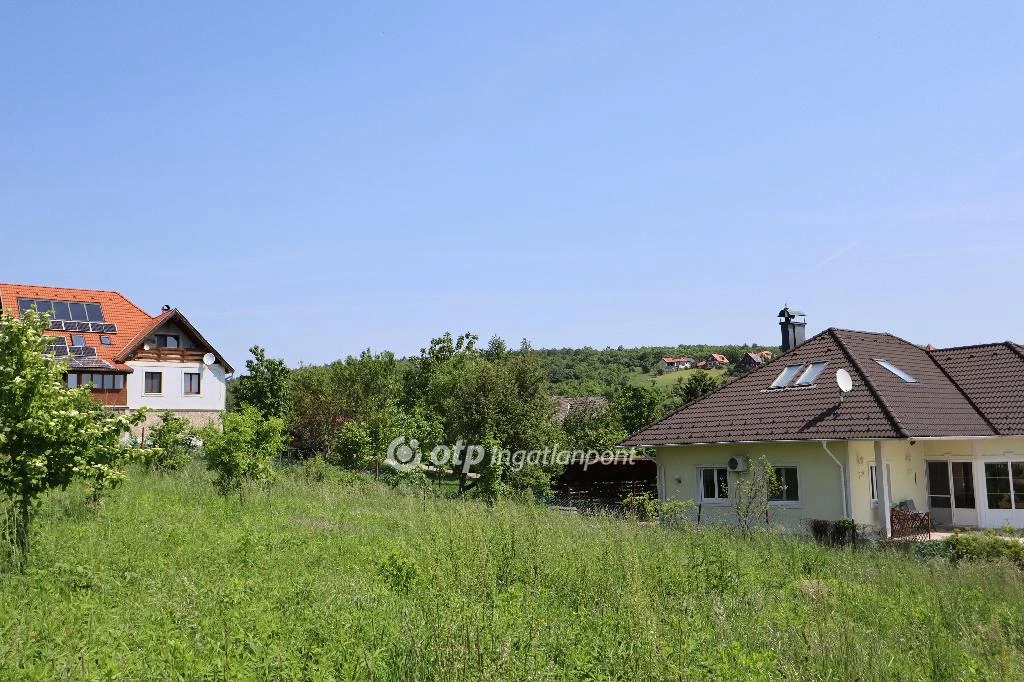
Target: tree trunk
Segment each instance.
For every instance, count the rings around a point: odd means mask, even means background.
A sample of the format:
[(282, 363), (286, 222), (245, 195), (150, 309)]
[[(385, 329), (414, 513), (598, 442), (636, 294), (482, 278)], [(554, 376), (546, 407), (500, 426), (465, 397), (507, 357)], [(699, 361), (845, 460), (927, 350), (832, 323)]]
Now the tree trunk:
[(23, 569), (26, 563), (30, 548), (29, 528), (30, 518), (30, 498), (26, 495), (22, 495), (19, 499), (17, 505), (17, 514), (15, 530), (16, 560), (18, 567)]

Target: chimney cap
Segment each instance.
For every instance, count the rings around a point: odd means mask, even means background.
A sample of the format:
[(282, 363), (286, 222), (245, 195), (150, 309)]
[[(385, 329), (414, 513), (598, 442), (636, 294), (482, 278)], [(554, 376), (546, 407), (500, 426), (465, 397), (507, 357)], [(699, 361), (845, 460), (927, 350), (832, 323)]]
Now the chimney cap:
[(781, 318), (792, 319), (798, 316), (807, 316), (804, 312), (796, 310), (791, 310), (787, 305), (783, 309), (778, 312), (777, 316)]

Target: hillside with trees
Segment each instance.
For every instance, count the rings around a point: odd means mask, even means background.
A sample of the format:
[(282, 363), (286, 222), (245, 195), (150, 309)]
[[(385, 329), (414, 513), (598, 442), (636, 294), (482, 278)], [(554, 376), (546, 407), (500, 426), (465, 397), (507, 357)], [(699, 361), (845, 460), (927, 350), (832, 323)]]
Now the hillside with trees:
[[(660, 358), (684, 356), (700, 360), (714, 353), (725, 355), (734, 366), (746, 353), (767, 350), (777, 355), (781, 352), (778, 347), (755, 344), (729, 345), (695, 345), (596, 349), (589, 347), (580, 348), (536, 349), (541, 368), (547, 376), (553, 394), (575, 396), (598, 395), (611, 398), (626, 385), (648, 383), (660, 375), (659, 364)], [(671, 379), (672, 371), (654, 383), (659, 387), (676, 383)]]

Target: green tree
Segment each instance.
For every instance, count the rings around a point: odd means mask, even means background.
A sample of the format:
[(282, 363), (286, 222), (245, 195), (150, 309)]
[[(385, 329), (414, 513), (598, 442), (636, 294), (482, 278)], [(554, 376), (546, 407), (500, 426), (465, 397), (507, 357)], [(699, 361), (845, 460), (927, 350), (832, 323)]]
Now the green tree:
[(629, 434), (623, 426), (616, 411), (608, 406), (591, 403), (586, 403), (569, 411), (563, 421), (562, 426), (568, 447), (573, 450), (598, 451), (612, 449)]
[(370, 429), (374, 419), (395, 409), (402, 397), (402, 378), (401, 369), (393, 353), (387, 351), (376, 355), (367, 349), (358, 357), (351, 357), (323, 366), (301, 367), (292, 373), (290, 386), (292, 409), (288, 424), (303, 446), (319, 453), (329, 460), (334, 459), (333, 451), (339, 433), (346, 423), (355, 420)]
[(95, 493), (125, 478), (118, 468), (126, 453), (120, 438), (142, 419), (141, 411), (117, 416), (91, 400), (88, 389), (67, 389), (65, 383), (66, 365), (45, 351), (50, 339), (43, 333), (49, 323), (45, 316), (29, 311), (18, 320), (4, 313), (0, 317), (0, 491), (12, 502), (15, 519), (13, 538), (16, 560), (22, 567), (30, 549), (30, 522), (41, 495), (51, 488), (66, 488), (76, 477), (84, 479)]
[(697, 400), (718, 388), (719, 382), (707, 372), (702, 370), (697, 370), (692, 373), (685, 380), (681, 379), (674, 384), (666, 403), (666, 413)]
[(168, 411), (162, 414), (160, 423), (150, 429), (148, 442), (141, 451), (140, 458), (147, 467), (160, 471), (168, 471), (177, 470), (185, 466), (191, 459), (191, 447), (192, 431), (190, 422), (185, 418), (179, 417)]
[(219, 492), (226, 495), (237, 491), (241, 497), (245, 485), (270, 482), (273, 478), (272, 462), (280, 453), (284, 444), (284, 422), (278, 417), (264, 418), (258, 409), (252, 406), (245, 406), (240, 412), (224, 413), (222, 429), (213, 424), (200, 430), (207, 466), (216, 476), (214, 484)]
[(480, 476), (471, 480), (463, 467), (452, 466), (460, 477), (460, 491), (477, 494), (486, 499), (495, 499), (507, 491), (542, 493), (549, 491), (552, 477), (561, 472), (557, 465), (529, 465), (514, 469), (502, 466), (501, 451), (535, 450), (553, 446), (559, 439), (559, 430), (553, 419), (554, 406), (547, 390), (547, 382), (536, 355), (525, 341), (514, 353), (506, 351), (500, 339), (492, 339), (487, 351), (479, 352), (476, 347), (477, 336), (467, 333), (456, 338), (447, 333), (432, 340), (430, 348), (421, 350), (421, 356), (413, 360), (406, 376), (405, 403), (418, 405), (438, 417), (446, 443), (485, 446), (485, 458), (471, 469)]
[(290, 371), (283, 359), (268, 359), (263, 348), (255, 345), (249, 349), (254, 358), (246, 361), (247, 373), (231, 383), (232, 409), (239, 409), (245, 405), (250, 405), (256, 408), (266, 417), (276, 417), (284, 419), (288, 415), (290, 404), (288, 386)]
[(644, 386), (626, 385), (618, 392), (612, 402), (611, 406), (627, 434), (634, 433), (662, 416), (659, 407), (659, 395), (654, 389)]

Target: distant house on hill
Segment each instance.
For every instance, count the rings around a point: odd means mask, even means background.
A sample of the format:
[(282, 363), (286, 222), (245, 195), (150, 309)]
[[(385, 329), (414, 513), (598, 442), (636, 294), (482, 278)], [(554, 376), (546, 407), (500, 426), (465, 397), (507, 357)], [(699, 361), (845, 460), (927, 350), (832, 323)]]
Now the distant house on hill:
[(694, 360), (684, 356), (682, 357), (663, 357), (659, 362), (659, 367), (665, 371), (673, 371), (681, 369), (688, 369), (694, 367)]
[[(757, 368), (764, 364), (767, 361), (761, 353), (747, 352), (737, 364), (739, 368), (746, 370), (752, 370)], [(768, 358), (770, 361), (770, 353)]]
[(704, 368), (709, 369), (716, 369), (724, 367), (730, 364), (730, 363), (726, 355), (720, 354), (710, 354), (704, 361)]

